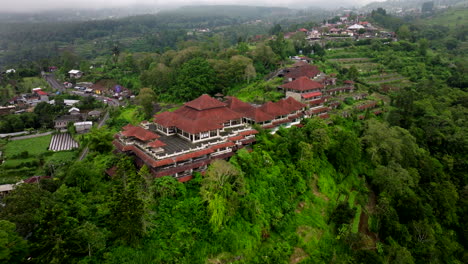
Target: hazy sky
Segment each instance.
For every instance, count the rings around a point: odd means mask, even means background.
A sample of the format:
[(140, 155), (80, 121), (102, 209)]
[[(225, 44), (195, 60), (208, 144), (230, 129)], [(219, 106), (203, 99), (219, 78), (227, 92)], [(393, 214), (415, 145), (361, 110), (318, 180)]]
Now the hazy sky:
[(11, 12), (42, 11), (47, 10), (65, 8), (72, 8), (76, 9), (85, 8), (122, 7), (140, 4), (149, 4), (162, 7), (167, 6), (175, 6), (199, 4), (211, 4), (209, 5), (224, 4), (255, 5), (262, 6), (281, 6), (293, 8), (296, 7), (323, 6), (333, 7), (348, 6), (360, 6), (376, 0), (253, 0), (198, 0), (194, 1), (188, 0), (106, 0), (0, 0), (0, 12)]

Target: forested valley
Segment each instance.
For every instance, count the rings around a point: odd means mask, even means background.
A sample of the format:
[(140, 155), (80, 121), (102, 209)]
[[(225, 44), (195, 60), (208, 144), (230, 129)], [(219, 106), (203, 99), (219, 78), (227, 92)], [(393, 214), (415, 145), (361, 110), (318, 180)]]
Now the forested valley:
[[(30, 60), (16, 61), (7, 54), (0, 54), (8, 65), (19, 65), (16, 72), (0, 80), (2, 102), (31, 86), (24, 78), (38, 76), (40, 70), (55, 63), (60, 68), (55, 74), (62, 77), (73, 67), (83, 70), (87, 81), (114, 80), (136, 93), (136, 105), (110, 110), (110, 118), (104, 128), (94, 129), (82, 138), (91, 151), (83, 161), (70, 160), (44, 164), (44, 173), (54, 177), (35, 184), (20, 184), (0, 202), (0, 262), (12, 263), (359, 263), (468, 263), (468, 228), (468, 88), (466, 57), (466, 39), (453, 24), (443, 28), (431, 27), (431, 18), (405, 19), (393, 17), (380, 9), (369, 15), (368, 20), (397, 32), (399, 40), (394, 42), (376, 39), (309, 45), (300, 32), (285, 40), (284, 33), (321, 22), (285, 20), (279, 24), (235, 24), (224, 16), (198, 18), (142, 17), (113, 21), (55, 25), (63, 33), (47, 35), (48, 28), (39, 29), (29, 40), (19, 31), (0, 30), (0, 50), (13, 43), (38, 41), (38, 48), (51, 54), (24, 53)], [(197, 173), (192, 180), (182, 183), (171, 177), (154, 178), (146, 166), (137, 169), (131, 157), (113, 154), (112, 135), (128, 124), (150, 120), (155, 111), (170, 110), (205, 93), (232, 95), (254, 104), (278, 99), (283, 95), (275, 89), (282, 81), (268, 76), (289, 63), (287, 58), (301, 52), (308, 53), (323, 72), (354, 81), (358, 90), (379, 98), (384, 113), (379, 115), (369, 110), (348, 117), (333, 115), (324, 120), (317, 117), (302, 120), (300, 127), (280, 128), (274, 135), (258, 126), (257, 142), (249, 149), (239, 150), (229, 161), (219, 160), (211, 164), (204, 175)], [(54, 54), (60, 47), (42, 49), (40, 45), (54, 45), (73, 39), (86, 45), (106, 35), (99, 49), (64, 50), (58, 58)], [(31, 115), (33, 127), (45, 126), (60, 109), (42, 106)], [(357, 66), (345, 67), (342, 61), (348, 56), (365, 57), (373, 68), (368, 72), (358, 71)], [(380, 85), (371, 78), (389, 71), (397, 80), (389, 85)], [(208, 34), (187, 34), (186, 28), (200, 28), (221, 27)], [(104, 172), (114, 166), (117, 171), (112, 178)], [(13, 122), (1, 117), (0, 128)], [(265, 34), (265, 38), (253, 41), (254, 35)], [(124, 42), (133, 33), (133, 41)]]

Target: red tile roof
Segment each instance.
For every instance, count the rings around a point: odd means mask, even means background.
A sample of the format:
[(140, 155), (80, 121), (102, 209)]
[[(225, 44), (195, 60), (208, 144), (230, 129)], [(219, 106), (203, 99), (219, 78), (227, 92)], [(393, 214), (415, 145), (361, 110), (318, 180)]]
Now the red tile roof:
[(320, 118), (324, 119), (328, 119), (329, 118), (329, 114), (326, 113), (326, 114), (319, 115)]
[(208, 109), (221, 107), (226, 106), (226, 104), (221, 102), (218, 100), (213, 98), (206, 94), (203, 94), (203, 95), (192, 101), (185, 103), (185, 107), (186, 106), (193, 108), (197, 110), (204, 110)]
[(244, 138), (244, 136), (239, 135), (237, 136), (236, 136), (228, 138), (228, 140), (232, 141), (236, 141), (240, 140)]
[(325, 99), (323, 98), (319, 98), (321, 99), (312, 100), (308, 102), (310, 106), (311, 104), (311, 106), (318, 105), (324, 103)]
[(259, 109), (234, 97), (228, 97), (228, 99), (226, 102), (229, 108), (236, 112), (240, 113), (241, 114), (245, 117), (249, 118), (255, 121), (256, 122), (263, 122), (271, 120), (275, 119), (273, 118), (275, 117)]
[(290, 112), (288, 109), (282, 108), (279, 104), (271, 102), (268, 102), (266, 103), (260, 107), (258, 108), (261, 110), (275, 117), (289, 114)]
[(151, 142), (147, 145), (150, 147), (155, 148), (159, 148), (163, 146), (165, 146), (167, 145), (163, 142), (159, 140), (156, 140)]
[(372, 102), (369, 102), (365, 104), (357, 106), (356, 105), (356, 109), (360, 110), (364, 110), (368, 108), (372, 108), (376, 106), (376, 102), (374, 101), (370, 101)]
[(306, 105), (298, 101), (291, 97), (289, 97), (285, 99), (282, 100), (288, 103), (291, 107), (292, 109), (296, 111), (301, 110), (306, 107)]
[(311, 108), (311, 112), (314, 114), (325, 112), (329, 111), (329, 108), (327, 107), (318, 107), (320, 108), (312, 109)]
[(271, 124), (269, 125), (264, 125), (263, 128), (266, 129), (270, 129), (275, 127), (275, 125)]
[(320, 96), (323, 94), (320, 92), (310, 92), (312, 93), (301, 94), (301, 97), (306, 99), (314, 97)]
[(189, 180), (193, 179), (193, 175), (189, 175), (187, 176), (181, 177), (177, 179), (178, 181), (182, 183), (185, 182), (189, 181)]
[(160, 137), (156, 134), (139, 126), (128, 125), (124, 127), (124, 131), (121, 132), (122, 135), (129, 137), (134, 137), (142, 141), (149, 141)]
[(291, 78), (295, 79), (305, 76), (309, 78), (312, 78), (318, 75), (320, 72), (317, 66), (309, 65), (305, 65), (303, 66), (291, 69), (290, 72), (285, 75), (286, 78)]
[(241, 142), (244, 146), (245, 145), (255, 142), (257, 140), (255, 138), (251, 138), (251, 139), (242, 140)]
[(39, 95), (49, 95), (45, 92), (40, 90), (35, 92), (38, 94)]
[(265, 112), (258, 108), (255, 108), (251, 113), (247, 113), (246, 117), (248, 117), (252, 119), (256, 122), (261, 122), (270, 121), (274, 119), (275, 118), (274, 116), (270, 114)]
[(209, 154), (214, 152), (213, 150), (209, 148), (209, 149), (200, 150), (200, 151), (193, 152), (178, 156), (174, 158), (176, 162), (178, 162), (186, 160), (193, 158), (198, 157)]
[(212, 146), (211, 147), (212, 150), (215, 150), (223, 148), (235, 146), (235, 143), (231, 142), (227, 142), (223, 143)]
[(243, 136), (254, 135), (259, 133), (257, 130), (254, 129), (245, 131), (239, 133), (239, 135)]
[(176, 126), (178, 117), (178, 115), (177, 115), (172, 112), (162, 112), (164, 113), (156, 114), (154, 117), (154, 122), (155, 122), (165, 127), (171, 127)]
[(292, 81), (281, 86), (279, 86), (285, 89), (291, 89), (297, 91), (305, 91), (310, 90), (323, 89), (324, 87), (321, 83), (311, 80), (307, 77), (306, 76), (302, 76), (293, 81)]

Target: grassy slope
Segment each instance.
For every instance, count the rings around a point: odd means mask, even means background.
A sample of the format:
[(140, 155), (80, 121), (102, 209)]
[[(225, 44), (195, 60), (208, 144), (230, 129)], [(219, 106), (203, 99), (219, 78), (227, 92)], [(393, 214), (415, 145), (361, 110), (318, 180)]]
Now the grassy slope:
[(24, 151), (28, 151), (29, 154), (35, 156), (40, 154), (46, 152), (50, 142), (52, 135), (47, 135), (45, 136), (39, 137), (14, 141), (10, 141), (5, 147), (5, 154), (7, 158), (12, 157), (10, 156), (16, 155)]
[(468, 23), (468, 8), (464, 8), (462, 9), (450, 9), (442, 13), (436, 14), (435, 16), (418, 21), (419, 24), (432, 25), (438, 25), (448, 27), (452, 30), (456, 28), (458, 26), (465, 25), (465, 27)]

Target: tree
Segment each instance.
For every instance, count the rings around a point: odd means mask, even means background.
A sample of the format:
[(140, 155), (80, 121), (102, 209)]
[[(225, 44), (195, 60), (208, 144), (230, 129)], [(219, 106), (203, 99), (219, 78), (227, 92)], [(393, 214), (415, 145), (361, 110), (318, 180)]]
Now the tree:
[(208, 204), (208, 211), (211, 213), (210, 222), (214, 231), (218, 231), (223, 228), (224, 225), (234, 214), (238, 205), (240, 197), (245, 194), (245, 185), (244, 178), (241, 172), (231, 164), (223, 160), (216, 160), (211, 164), (202, 181), (202, 185), (200, 191), (203, 198)]
[(408, 40), (410, 38), (411, 34), (411, 33), (408, 26), (407, 25), (403, 25), (398, 28), (397, 32), (396, 32), (398, 37), (403, 40)]
[(427, 39), (420, 39), (418, 43), (419, 43), (419, 54), (422, 56), (426, 56), (427, 54), (427, 50), (429, 47), (429, 43)]
[(172, 89), (174, 98), (180, 101), (189, 101), (203, 94), (212, 94), (216, 92), (216, 84), (217, 80), (215, 71), (206, 59), (200, 58), (195, 58), (183, 64), (177, 74), (177, 81), (176, 86)]
[(88, 132), (88, 138), (89, 146), (90, 150), (99, 152), (100, 153), (104, 153), (108, 152), (113, 149), (112, 148), (112, 144), (113, 136), (111, 132), (106, 129), (106, 127), (101, 127), (103, 128), (92, 128), (90, 132), (89, 134)]
[(287, 48), (288, 44), (284, 37), (283, 33), (279, 33), (275, 40), (271, 40), (269, 41), (269, 45), (272, 49), (274, 53), (278, 55), (281, 59), (285, 59), (287, 56)]
[(87, 221), (79, 227), (76, 231), (79, 239), (84, 242), (87, 248), (88, 256), (90, 257), (96, 252), (105, 249), (108, 232), (106, 229), (102, 229), (98, 227), (94, 224)]
[(136, 172), (131, 160), (128, 158), (122, 158), (117, 165), (116, 180), (113, 187), (112, 193), (111, 212), (111, 216), (109, 220), (113, 236), (114, 236), (125, 244), (131, 245), (135, 245), (139, 243), (140, 239), (144, 235), (145, 231), (144, 214), (145, 214), (144, 203), (141, 197), (141, 179)]
[(153, 104), (156, 100), (156, 95), (154, 91), (152, 89), (148, 88), (142, 88), (136, 98), (137, 103), (143, 108), (143, 113), (144, 111), (145, 118), (150, 118), (154, 110)]
[(145, 71), (140, 77), (143, 85), (148, 86), (154, 89), (158, 93), (167, 93), (174, 83), (174, 70), (162, 63), (158, 63), (157, 65), (149, 70)]
[(333, 165), (334, 164), (338, 171), (342, 172), (343, 174), (348, 175), (355, 166), (358, 161), (359, 163), (361, 156), (361, 148), (359, 140), (357, 136), (352, 132), (340, 129), (335, 133), (334, 140), (329, 150), (329, 159)]
[(47, 204), (51, 201), (51, 193), (41, 188), (36, 184), (21, 184), (5, 197), (3, 201), (5, 205), (0, 212), (0, 218), (9, 221), (16, 225), (16, 230), (22, 237), (26, 237), (33, 233), (37, 224), (42, 219), (43, 206)]
[(358, 79), (359, 75), (359, 72), (357, 68), (354, 65), (350, 67), (347, 73), (347, 75), (349, 79), (354, 81)]
[(378, 187), (381, 192), (386, 192), (392, 196), (397, 197), (401, 196), (405, 194), (410, 193), (412, 188), (415, 187), (418, 182), (418, 177), (410, 174), (407, 170), (403, 169), (400, 165), (392, 161), (388, 166), (378, 166), (375, 171), (375, 173), (372, 177), (372, 183)]
[(256, 74), (255, 69), (252, 64), (252, 60), (246, 57), (239, 55), (238, 55), (231, 57), (231, 58), (229, 62), (230, 66), (230, 71), (232, 72), (233, 76), (233, 81), (237, 83), (241, 81), (250, 81), (250, 79), (255, 78)]
[[(277, 56), (273, 51), (271, 47), (264, 44), (265, 43), (261, 43), (259, 44), (258, 44), (253, 52), (253, 56), (255, 63), (259, 63), (266, 69), (271, 69), (275, 64), (277, 60)], [(259, 70), (257, 67), (257, 71)]]
[(322, 46), (317, 43), (313, 43), (315, 44), (312, 47), (312, 49), (315, 55), (321, 58), (326, 54), (325, 50)]
[(27, 242), (20, 237), (15, 231), (16, 227), (15, 224), (5, 220), (0, 220), (0, 261), (4, 263), (22, 263), (27, 253)]
[(67, 170), (66, 175), (64, 179), (65, 184), (71, 187), (78, 187), (83, 192), (88, 192), (96, 188), (98, 183), (99, 183), (100, 177), (99, 173), (88, 163), (82, 162), (76, 162)]
[(282, 29), (281, 25), (277, 24), (276, 24), (271, 28), (270, 33), (270, 35), (275, 35), (279, 34), (282, 30)]
[(114, 45), (112, 49), (112, 54), (114, 63), (115, 65), (118, 61), (118, 60), (120, 53), (120, 48), (116, 45)]

